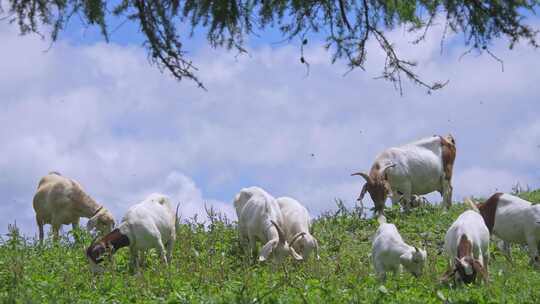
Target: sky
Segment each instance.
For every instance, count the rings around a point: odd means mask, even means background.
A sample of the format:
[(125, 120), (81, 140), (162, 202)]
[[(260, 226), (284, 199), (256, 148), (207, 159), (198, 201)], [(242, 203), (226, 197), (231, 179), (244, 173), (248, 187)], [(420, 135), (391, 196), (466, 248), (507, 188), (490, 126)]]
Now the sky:
[[(221, 49), (211, 49), (199, 40), (194, 41), (190, 54), (208, 91), (203, 91), (190, 81), (178, 82), (149, 63), (133, 26), (118, 30), (109, 44), (76, 25), (67, 32), (48, 50), (51, 43), (34, 35), (20, 37), (15, 26), (2, 22), (0, 26), (0, 157), (0, 189), (3, 199), (0, 211), (0, 235), (6, 234), (8, 223), (15, 223), (29, 237), (37, 233), (32, 198), (40, 178), (53, 170), (80, 182), (88, 194), (111, 210), (117, 220), (133, 205), (155, 191), (167, 194), (175, 204), (179, 201), (182, 219), (204, 214), (205, 203), (235, 220), (232, 198), (243, 187), (258, 185), (276, 197), (290, 196), (305, 204), (313, 217), (336, 208), (335, 199), (340, 199), (352, 207), (364, 181), (349, 174), (360, 170), (368, 171), (376, 155), (384, 149), (436, 134), (451, 134), (456, 138), (458, 152), (453, 177), (454, 201), (466, 196), (488, 196), (496, 191), (510, 191), (515, 183), (533, 188), (540, 187), (540, 166), (538, 160), (540, 149), (540, 52), (522, 44), (509, 51), (505, 40), (496, 41), (491, 50), (504, 61), (504, 73), (500, 64), (488, 56), (469, 55), (459, 58), (466, 49), (460, 36), (449, 36), (441, 55), (441, 27), (436, 27), (419, 46), (411, 44), (415, 37), (400, 28), (388, 34), (404, 57), (418, 60), (418, 73), (428, 80), (450, 80), (447, 87), (430, 95), (424, 89), (405, 82), (402, 97), (389, 82), (374, 79), (381, 71), (385, 56), (370, 42), (366, 71), (356, 70), (348, 73), (344, 62), (331, 63), (331, 56), (318, 41), (309, 41), (304, 57), (310, 62), (309, 76), (300, 61), (299, 44), (272, 44), (262, 36), (247, 42), (248, 55), (241, 55)], [(437, 193), (427, 196), (431, 202), (439, 204), (442, 198)]]

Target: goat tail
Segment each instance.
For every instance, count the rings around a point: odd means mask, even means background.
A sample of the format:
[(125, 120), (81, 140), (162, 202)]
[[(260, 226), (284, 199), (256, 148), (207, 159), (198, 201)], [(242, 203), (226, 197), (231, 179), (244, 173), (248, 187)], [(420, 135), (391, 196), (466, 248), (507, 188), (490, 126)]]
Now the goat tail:
[(386, 223), (387, 223), (387, 221), (386, 217), (382, 214), (380, 214), (377, 218), (377, 223), (378, 221), (379, 225)]
[(479, 212), (479, 210), (476, 204), (469, 198), (465, 198), (464, 201), (469, 207), (471, 209), (477, 212)]

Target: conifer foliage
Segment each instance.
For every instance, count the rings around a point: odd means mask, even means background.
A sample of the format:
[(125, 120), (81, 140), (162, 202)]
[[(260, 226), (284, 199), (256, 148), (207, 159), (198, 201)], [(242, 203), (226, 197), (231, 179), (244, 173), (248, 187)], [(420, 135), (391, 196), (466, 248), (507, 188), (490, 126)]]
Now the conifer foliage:
[[(424, 81), (413, 71), (416, 64), (413, 60), (402, 59), (385, 33), (397, 27), (403, 27), (418, 34), (417, 44), (423, 40), (436, 19), (445, 23), (445, 31), (442, 38), (450, 31), (465, 35), (465, 43), (472, 50), (491, 54), (489, 47), (495, 38), (507, 38), (510, 49), (521, 39), (538, 48), (535, 29), (527, 23), (526, 16), (533, 15), (540, 5), (540, 0), (308, 0), (133, 0), (112, 1), (92, 0), (7, 0), (0, 4), (0, 18), (17, 24), (22, 34), (42, 32), (44, 27), (50, 28), (50, 39), (54, 42), (75, 15), (89, 25), (98, 26), (105, 39), (109, 39), (110, 26), (106, 23), (113, 16), (136, 23), (144, 36), (149, 58), (160, 69), (168, 71), (179, 80), (186, 78), (194, 81), (204, 89), (204, 84), (197, 76), (197, 69), (186, 52), (186, 46), (196, 30), (202, 29), (211, 47), (223, 47), (243, 52), (246, 38), (272, 28), (280, 33), (285, 41), (299, 41), (302, 50), (310, 37), (324, 38), (326, 46), (332, 55), (332, 61), (345, 60), (350, 69), (359, 68), (363, 69), (367, 58), (367, 43), (371, 38), (384, 52), (386, 58), (381, 77), (394, 83), (400, 91), (402, 79), (408, 79), (430, 91), (443, 87), (445, 83)], [(302, 51), (300, 61), (308, 65)]]

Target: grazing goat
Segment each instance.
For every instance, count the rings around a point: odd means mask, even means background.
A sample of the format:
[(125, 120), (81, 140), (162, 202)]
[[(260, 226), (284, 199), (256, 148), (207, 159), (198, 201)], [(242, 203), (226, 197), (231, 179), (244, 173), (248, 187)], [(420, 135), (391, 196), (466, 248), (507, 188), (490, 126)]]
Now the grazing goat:
[[(274, 261), (281, 262), (287, 255), (291, 255), (294, 259), (299, 260), (303, 259), (287, 241), (283, 228), (283, 217), (279, 206), (275, 198), (259, 187), (244, 188), (235, 196), (234, 205), (237, 213), (240, 241), (248, 253), (253, 254), (256, 252), (256, 241), (258, 240), (265, 243), (258, 258), (259, 261), (264, 261), (268, 259), (271, 253)], [(292, 244), (306, 233), (303, 232), (297, 235), (295, 239), (291, 240)]]
[(487, 283), (488, 279), (489, 245), (489, 231), (484, 222), (483, 218), (476, 212), (470, 210), (462, 213), (454, 222), (447, 231), (445, 238), (445, 250), (449, 260), (449, 269), (444, 275), (442, 280), (446, 281), (453, 276), (467, 284), (476, 280), (477, 275), (480, 275)]
[(404, 242), (395, 225), (386, 223), (386, 218), (380, 214), (378, 220), (380, 225), (375, 234), (373, 241), (372, 252), (372, 256), (375, 270), (380, 280), (385, 280), (386, 276), (386, 272), (391, 271), (395, 274), (399, 273), (402, 265), (408, 271), (416, 277), (419, 277), (422, 273), (423, 268), (426, 262), (427, 254), (425, 250), (408, 245)]
[(154, 193), (147, 197), (144, 201), (131, 207), (124, 216), (119, 226), (111, 232), (96, 242), (92, 242), (86, 252), (92, 271), (97, 272), (103, 271), (98, 264), (103, 261), (103, 256), (105, 252), (115, 253), (119, 249), (123, 247), (129, 246), (130, 252), (130, 260), (133, 271), (139, 266), (139, 253), (142, 253), (143, 259), (145, 251), (151, 248), (156, 248), (159, 252), (162, 262), (166, 264), (170, 263), (173, 248), (176, 237), (176, 228), (178, 224), (178, 205), (175, 214), (172, 209), (168, 197), (161, 194)]
[[(317, 260), (320, 259), (318, 253), (318, 242), (309, 231), (310, 225), (310, 215), (306, 208), (293, 198), (285, 197), (279, 197), (277, 200), (283, 216), (284, 222), (283, 228), (287, 239), (291, 240), (291, 246), (299, 253), (303, 256), (304, 260), (308, 258), (312, 251), (315, 250), (315, 255)], [(293, 243), (292, 240), (296, 239), (298, 235), (302, 235), (297, 241)]]
[(490, 233), (493, 234), (505, 242), (505, 253), (510, 260), (510, 248), (509, 244), (514, 243), (523, 245), (527, 244), (530, 260), (530, 264), (540, 267), (539, 249), (540, 245), (540, 205), (532, 205), (530, 202), (509, 194), (501, 193), (494, 193), (485, 203), (475, 204), (467, 198), (466, 202), (475, 210), (478, 211), (483, 218)]
[(410, 208), (414, 194), (425, 194), (435, 191), (440, 192), (443, 197), (443, 202), (446, 207), (451, 206), (452, 192), (451, 181), (454, 161), (456, 156), (455, 140), (450, 134), (445, 137), (435, 135), (398, 147), (389, 148), (378, 155), (368, 174), (361, 172), (351, 174), (362, 176), (366, 181), (357, 200), (361, 203), (365, 193), (369, 192), (375, 206), (375, 211), (381, 215), (384, 211), (385, 201), (391, 192), (392, 203), (395, 204), (401, 201), (405, 210)]
[(72, 224), (73, 229), (78, 228), (80, 217), (90, 218), (87, 225), (89, 231), (95, 228), (103, 234), (110, 232), (115, 224), (112, 214), (103, 206), (99, 204), (86, 194), (80, 184), (74, 180), (63, 176), (56, 172), (51, 172), (39, 181), (38, 187), (33, 199), (33, 205), (36, 215), (36, 220), (39, 230), (39, 238), (41, 242), (44, 237), (43, 225), (47, 224), (51, 224), (54, 238), (59, 238), (59, 230), (61, 225)]

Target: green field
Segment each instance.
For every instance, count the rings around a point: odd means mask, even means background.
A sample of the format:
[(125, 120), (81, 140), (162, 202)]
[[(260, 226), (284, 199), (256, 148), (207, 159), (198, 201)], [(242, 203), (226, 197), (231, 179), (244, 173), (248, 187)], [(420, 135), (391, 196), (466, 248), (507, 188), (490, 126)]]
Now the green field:
[[(148, 265), (138, 274), (130, 274), (127, 248), (119, 251), (112, 262), (105, 265), (108, 269), (103, 275), (91, 275), (83, 252), (92, 240), (86, 232), (77, 231), (59, 242), (46, 241), (41, 247), (34, 240), (23, 238), (12, 226), (9, 235), (0, 237), (0, 301), (8, 303), (92, 303), (141, 302), (196, 303), (204, 302), (225, 303), (431, 303), (540, 303), (540, 272), (529, 267), (527, 254), (518, 246), (513, 246), (514, 265), (509, 264), (495, 246), (491, 245), (490, 281), (488, 285), (453, 286), (438, 284), (439, 278), (446, 269), (446, 258), (441, 251), (446, 230), (456, 217), (467, 208), (461, 204), (455, 204), (449, 212), (443, 212), (438, 206), (427, 206), (402, 215), (396, 208), (387, 212), (388, 221), (396, 224), (407, 243), (427, 248), (428, 262), (423, 276), (417, 280), (406, 272), (397, 277), (391, 275), (383, 285), (376, 279), (370, 257), (371, 247), (370, 238), (378, 227), (374, 219), (359, 219), (355, 210), (347, 210), (338, 202), (338, 211), (320, 216), (313, 224), (314, 235), (319, 239), (321, 260), (299, 263), (288, 260), (281, 265), (254, 263), (242, 256), (234, 223), (217, 216), (205, 220), (207, 229), (201, 219), (182, 224), (178, 234), (171, 267), (160, 265), (154, 253), (147, 256)], [(540, 190), (521, 195), (534, 202), (540, 202)]]

